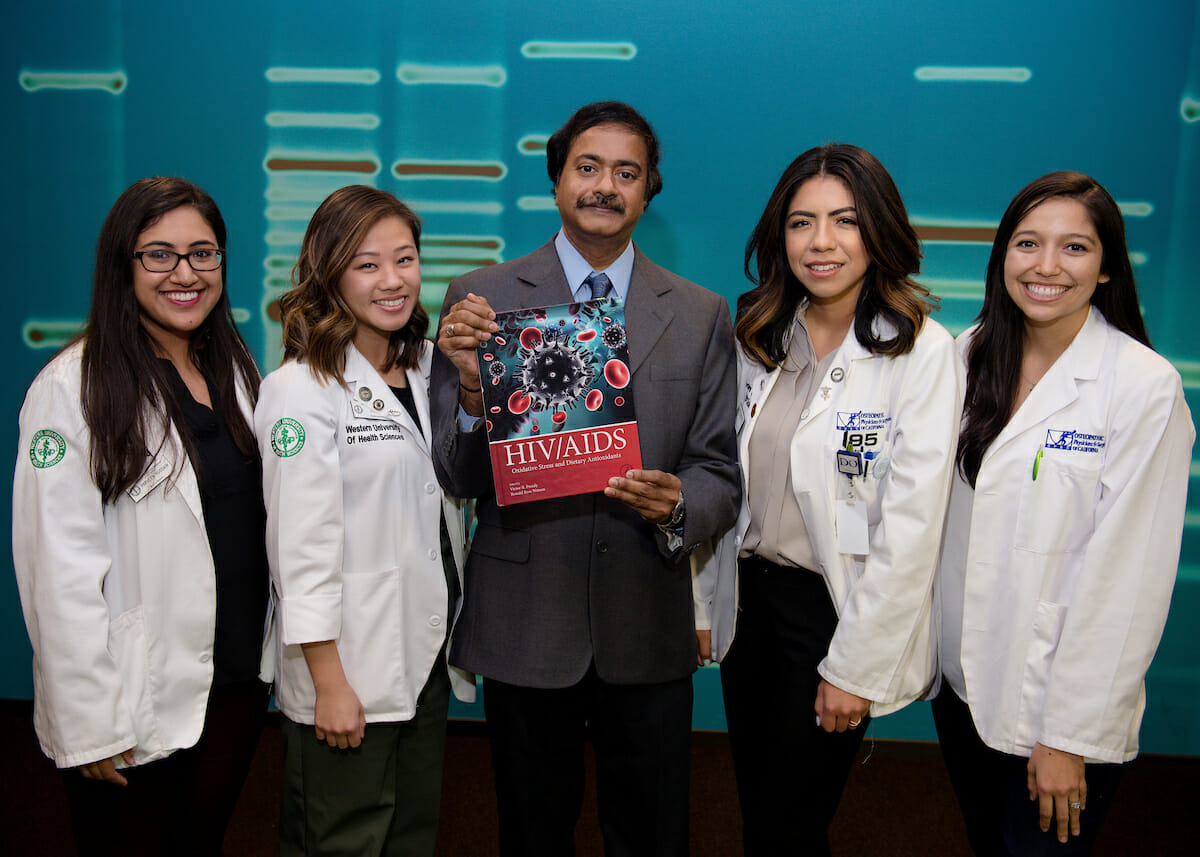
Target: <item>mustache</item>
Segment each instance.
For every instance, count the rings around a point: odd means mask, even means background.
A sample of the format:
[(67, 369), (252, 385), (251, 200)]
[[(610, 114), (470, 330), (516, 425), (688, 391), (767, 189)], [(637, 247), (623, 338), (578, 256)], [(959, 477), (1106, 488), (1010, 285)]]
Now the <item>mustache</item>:
[(587, 207), (598, 207), (607, 208), (618, 213), (625, 213), (625, 207), (616, 194), (605, 195), (603, 194), (592, 194), (594, 195), (579, 198), (576, 203), (576, 208), (579, 209)]

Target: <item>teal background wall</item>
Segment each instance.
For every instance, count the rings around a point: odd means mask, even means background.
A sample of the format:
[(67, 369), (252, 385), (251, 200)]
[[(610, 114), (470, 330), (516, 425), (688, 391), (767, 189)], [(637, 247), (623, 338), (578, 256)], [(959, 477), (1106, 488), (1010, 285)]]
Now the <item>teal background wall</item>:
[[(746, 286), (741, 270), (742, 247), (781, 169), (800, 151), (825, 141), (851, 141), (872, 150), (893, 173), (924, 242), (923, 282), (943, 299), (938, 319), (958, 333), (978, 311), (991, 231), (1015, 190), (1052, 168), (1093, 173), (1122, 204), (1149, 329), (1157, 348), (1179, 366), (1193, 412), (1200, 412), (1200, 352), (1191, 303), (1200, 261), (1200, 16), (1195, 0), (1009, 2), (977, 6), (927, 0), (888, 3), (679, 0), (556, 2), (362, 0), (339, 8), (315, 0), (211, 2), (194, 6), (143, 0), (64, 3), (14, 4), (0, 33), (0, 194), (0, 244), (10, 309), (0, 319), (0, 351), (7, 366), (0, 383), (0, 448), (16, 454), (16, 415), (30, 379), (86, 315), (94, 238), (112, 201), (133, 180), (151, 174), (181, 174), (204, 186), (219, 201), (229, 226), (229, 286), (239, 322), (265, 370), (277, 363), (278, 328), (271, 317), (310, 213), (329, 190), (358, 181), (390, 189), (414, 205), (426, 222), (423, 299), (435, 312), (451, 276), (523, 254), (549, 239), (557, 225), (541, 148), (546, 137), (580, 104), (605, 97), (627, 100), (647, 114), (662, 138), (665, 188), (639, 224), (636, 239), (653, 259), (733, 300)], [(1165, 637), (1149, 676), (1143, 751), (1200, 755), (1200, 494), (1194, 461), (1182, 563)], [(0, 697), (30, 697), (29, 653), (12, 574), (0, 573)], [(878, 737), (933, 738), (927, 706), (918, 704), (871, 727)], [(716, 670), (698, 673), (695, 723), (700, 728), (724, 728)], [(482, 716), (477, 707), (460, 706), (459, 716)]]

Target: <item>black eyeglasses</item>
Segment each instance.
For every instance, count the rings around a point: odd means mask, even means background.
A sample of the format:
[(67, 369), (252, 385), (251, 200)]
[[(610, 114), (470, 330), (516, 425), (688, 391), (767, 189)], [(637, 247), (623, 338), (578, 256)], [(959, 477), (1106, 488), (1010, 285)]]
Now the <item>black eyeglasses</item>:
[(154, 273), (164, 273), (174, 271), (182, 258), (186, 258), (190, 267), (195, 271), (209, 271), (219, 269), (223, 262), (225, 250), (216, 248), (203, 248), (180, 254), (168, 249), (154, 248), (156, 249), (134, 252), (133, 256), (138, 259), (146, 271)]

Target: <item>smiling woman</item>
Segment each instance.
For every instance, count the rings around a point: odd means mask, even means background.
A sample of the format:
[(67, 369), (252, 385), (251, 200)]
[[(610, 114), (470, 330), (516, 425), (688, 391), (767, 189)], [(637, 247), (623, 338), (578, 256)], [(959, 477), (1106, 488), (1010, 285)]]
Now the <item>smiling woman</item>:
[[(716, 548), (716, 592), (706, 596), (712, 612), (712, 645), (721, 675), (748, 857), (786, 853), (829, 854), (828, 830), (868, 719), (903, 707), (923, 695), (935, 677), (930, 597), (962, 398), (961, 373), (950, 335), (929, 317), (928, 293), (909, 278), (919, 270), (920, 251), (895, 184), (878, 160), (857, 146), (834, 144), (806, 151), (784, 171), (745, 249), (745, 272), (757, 285), (738, 300), (739, 451), (747, 490), (737, 526)], [(763, 687), (782, 688), (780, 705), (762, 705)]]
[(260, 381), (250, 353), (234, 327), (224, 285), (225, 224), (212, 198), (182, 178), (153, 178), (136, 182), (114, 203), (98, 239), (92, 306), (84, 333), (51, 361), (32, 384), (20, 416), (22, 451), (14, 482), (13, 557), (35, 659), (35, 721), (43, 749), (62, 769), (79, 854), (219, 854), (224, 832), (254, 751), (265, 711), (271, 660), (262, 649), (268, 598), (260, 462), (249, 424)]
[(181, 374), (195, 398), (207, 407), (210, 403), (202, 377), (191, 369), (186, 356), (192, 334), (204, 322), (223, 294), (222, 252), (212, 229), (202, 215), (194, 208), (184, 206), (167, 212), (139, 235), (134, 256), (140, 263), (133, 268), (134, 294), (143, 313), (143, 326), (159, 351), (174, 356), (173, 362), (183, 367)]
[(1092, 177), (1061, 171), (1035, 180), (1016, 195), (1000, 221), (989, 261), (983, 310), (958, 342), (967, 364), (966, 403), (937, 585), (943, 687), (932, 706), (943, 752), (976, 854), (1075, 855), (1090, 854), (1125, 763), (1135, 757), (1145, 700), (1144, 678), (1162, 633), (1177, 569), (1194, 432), (1178, 372), (1151, 349), (1142, 319), (1120, 209)]
[(438, 489), (429, 446), (428, 379), (432, 346), (424, 337), (429, 319), (420, 304), (419, 218), (393, 195), (363, 185), (336, 190), (317, 208), (305, 234), (292, 290), (281, 299), (285, 361), (264, 380), (255, 423), (263, 455), (271, 576), (280, 604), (278, 617), (281, 669), (276, 691), (284, 740), (285, 770), (280, 823), (280, 854), (432, 854), (438, 819), (445, 726), (450, 691), (472, 702), (475, 681), (445, 663), (446, 642), (458, 599), (464, 540), (462, 508)]

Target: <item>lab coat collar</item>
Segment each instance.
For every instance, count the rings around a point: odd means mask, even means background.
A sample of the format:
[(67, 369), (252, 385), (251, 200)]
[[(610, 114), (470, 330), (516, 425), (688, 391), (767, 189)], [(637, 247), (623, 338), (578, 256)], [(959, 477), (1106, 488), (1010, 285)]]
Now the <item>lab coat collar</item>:
[(1109, 331), (1109, 325), (1100, 312), (1091, 307), (1084, 324), (1071, 343), (1040, 380), (985, 454), (984, 462), (1011, 439), (1020, 435), (1075, 402), (1079, 396), (1077, 382), (1094, 380), (1099, 377), (1101, 363)]
[[(830, 395), (819, 393), (803, 414), (797, 430), (811, 424), (815, 418), (824, 413), (838, 398), (836, 391), (848, 384), (856, 362), (869, 359), (881, 359), (881, 355), (873, 353), (859, 342), (852, 323), (822, 380), (821, 389), (828, 388)], [(780, 374), (778, 367), (768, 372), (757, 363), (743, 356), (742, 361), (745, 368), (745, 382), (750, 392), (744, 403), (743, 412), (739, 413), (739, 422), (749, 422), (744, 431), (739, 427), (742, 456), (747, 454), (750, 435), (754, 429), (761, 407), (755, 407), (766, 400)], [(895, 327), (878, 315), (872, 322), (873, 333), (885, 340), (896, 335)], [(800, 325), (796, 324), (791, 328), (786, 348), (790, 346), (790, 339)], [(806, 304), (797, 309), (797, 316), (803, 314)]]
[[(385, 420), (391, 421), (408, 429), (422, 447), (428, 449), (428, 443), (422, 431), (413, 422), (411, 417), (373, 365), (351, 344), (347, 347), (344, 374), (345, 381), (354, 405), (353, 410), (355, 419)], [(406, 370), (406, 377), (409, 387), (413, 392), (417, 411), (424, 425), (429, 426), (429, 409), (426, 385), (427, 371), (430, 360), (429, 348), (423, 346), (421, 359), (417, 367)], [(362, 387), (371, 391), (370, 400), (361, 400), (358, 393)], [(383, 400), (383, 408), (377, 412), (371, 405), (376, 399)]]
[[(850, 368), (847, 364), (855, 360), (875, 358), (881, 356), (869, 351), (857, 338), (853, 321), (838, 349), (839, 354), (834, 361), (834, 366), (841, 365), (843, 370), (848, 372)], [(895, 337), (898, 332), (894, 325), (881, 316), (876, 315), (871, 324), (873, 334), (878, 338), (885, 341)], [(805, 300), (798, 308), (796, 314), (798, 321), (803, 318), (808, 304)], [(789, 332), (785, 348), (790, 346), (790, 338), (795, 332), (798, 325), (793, 325)]]

